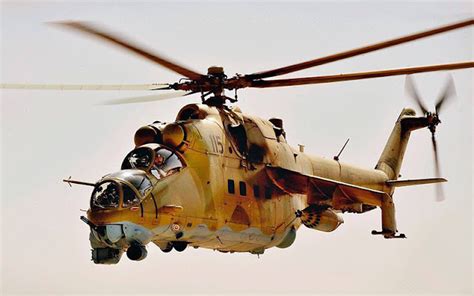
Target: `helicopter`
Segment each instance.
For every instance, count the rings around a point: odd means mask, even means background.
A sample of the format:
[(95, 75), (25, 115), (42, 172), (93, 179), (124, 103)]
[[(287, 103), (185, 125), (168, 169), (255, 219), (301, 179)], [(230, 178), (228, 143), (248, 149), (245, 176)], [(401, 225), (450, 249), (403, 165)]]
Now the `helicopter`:
[[(297, 64), (257, 73), (228, 77), (222, 67), (212, 66), (205, 75), (186, 68), (91, 24), (79, 22), (61, 22), (56, 25), (81, 32), (119, 46), (184, 76), (179, 82), (167, 84), (131, 85), (38, 85), (2, 84), (2, 88), (92, 90), (174, 90), (181, 96), (200, 94), (202, 103), (183, 106), (173, 123), (156, 121), (138, 129), (134, 136), (135, 148), (125, 156), (120, 171), (106, 175), (96, 182), (87, 182), (65, 179), (65, 183), (93, 186), (87, 217), (80, 217), (89, 227), (93, 262), (99, 264), (117, 264), (125, 252), (130, 260), (139, 261), (147, 257), (146, 245), (154, 242), (163, 252), (184, 251), (187, 247), (206, 248), (226, 252), (248, 252), (259, 255), (271, 247), (288, 248), (295, 242), (297, 229), (302, 225), (312, 229), (328, 232), (335, 231), (343, 222), (343, 213), (362, 213), (381, 208), (381, 230), (371, 232), (387, 239), (406, 238), (397, 229), (393, 196), (396, 187), (445, 182), (440, 176), (435, 133), (440, 121), (439, 113), (445, 103), (454, 96), (454, 83), (449, 80), (436, 104), (435, 111), (428, 111), (417, 91), (412, 79), (408, 75), (406, 88), (423, 114), (418, 117), (413, 109), (406, 108), (402, 110), (374, 169), (364, 169), (339, 162), (340, 153), (331, 160), (306, 154), (303, 147), (294, 148), (287, 143), (283, 120), (278, 118), (264, 119), (244, 113), (238, 106), (229, 105), (238, 101), (237, 90), (244, 88), (265, 88), (336, 82), (438, 71), (474, 68), (474, 62), (468, 62), (348, 74), (285, 79), (267, 79), (367, 53), (474, 24), (473, 19), (457, 23)], [(431, 131), (437, 178), (407, 180), (397, 179), (411, 132), (426, 127)], [(109, 101), (110, 104), (132, 103), (164, 99), (160, 94), (142, 97)], [(225, 96), (225, 90), (235, 91), (233, 97)], [(438, 199), (444, 199), (440, 187)]]

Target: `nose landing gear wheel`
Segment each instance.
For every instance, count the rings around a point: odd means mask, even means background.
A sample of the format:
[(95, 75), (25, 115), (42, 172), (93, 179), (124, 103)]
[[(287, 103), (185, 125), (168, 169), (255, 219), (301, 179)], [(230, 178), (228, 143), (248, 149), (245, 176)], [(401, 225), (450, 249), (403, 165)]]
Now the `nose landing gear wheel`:
[(140, 261), (146, 258), (147, 254), (147, 251), (144, 246), (137, 244), (133, 244), (128, 248), (126, 253), (128, 258), (133, 261)]

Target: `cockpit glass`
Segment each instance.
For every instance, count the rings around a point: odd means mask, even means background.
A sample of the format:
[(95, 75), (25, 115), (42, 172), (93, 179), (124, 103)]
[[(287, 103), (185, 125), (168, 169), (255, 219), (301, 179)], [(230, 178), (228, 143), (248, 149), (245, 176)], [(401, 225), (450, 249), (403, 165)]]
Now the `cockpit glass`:
[(123, 207), (125, 208), (129, 207), (133, 205), (139, 204), (140, 200), (139, 199), (135, 193), (129, 186), (125, 185), (122, 186), (123, 190)]
[(157, 179), (161, 179), (177, 172), (184, 167), (184, 163), (175, 152), (167, 148), (157, 144), (153, 146), (143, 146), (136, 149), (129, 153), (125, 158), (122, 164), (122, 170), (137, 169), (151, 172)]
[(148, 170), (151, 164), (152, 164), (153, 156), (153, 152), (150, 148), (146, 147), (141, 147), (132, 151), (127, 155), (122, 164), (122, 169), (132, 169), (136, 168), (137, 169)]
[(134, 169), (132, 170), (122, 170), (118, 172), (109, 175), (109, 177), (117, 178), (117, 179), (126, 181), (130, 183), (140, 194), (143, 198), (152, 188), (152, 184), (146, 175), (146, 173), (141, 170)]
[(109, 208), (114, 208), (118, 207), (120, 194), (118, 184), (114, 182), (108, 181), (96, 186), (92, 194), (91, 203), (91, 208), (102, 208), (100, 209)]
[[(144, 171), (136, 169), (132, 169), (130, 170), (123, 170), (106, 176), (104, 181), (95, 187), (91, 199), (91, 208), (102, 209), (118, 207), (120, 200), (120, 196), (122, 196), (122, 207), (128, 207), (139, 204), (141, 200), (151, 191), (153, 187), (151, 182)], [(106, 180), (109, 178), (115, 180)]]
[(124, 179), (131, 183), (140, 193), (143, 198), (148, 192), (148, 191), (152, 189), (152, 185), (150, 180), (146, 177), (145, 173), (141, 172), (140, 173), (135, 171), (134, 170), (133, 174), (124, 174)]
[(155, 149), (155, 157), (151, 168), (151, 172), (156, 178), (160, 179), (171, 175), (179, 171), (183, 166), (183, 164), (179, 157), (173, 152), (163, 147), (158, 147), (160, 148)]

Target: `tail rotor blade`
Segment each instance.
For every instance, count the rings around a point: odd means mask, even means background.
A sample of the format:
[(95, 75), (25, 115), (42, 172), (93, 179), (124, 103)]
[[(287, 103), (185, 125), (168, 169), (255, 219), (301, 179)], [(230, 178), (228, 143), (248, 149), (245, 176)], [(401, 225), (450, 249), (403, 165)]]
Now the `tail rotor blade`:
[(423, 113), (423, 114), (427, 114), (428, 110), (423, 103), (421, 97), (420, 97), (413, 80), (411, 76), (409, 75), (406, 77), (405, 88), (407, 95), (415, 101), (420, 109)]
[[(436, 178), (440, 178), (441, 173), (440, 171), (440, 167), (438, 155), (437, 143), (433, 132), (432, 136), (432, 140), (434, 156), (435, 172)], [(439, 183), (437, 184), (436, 185), (436, 201), (442, 201), (445, 199), (444, 192), (442, 185)]]
[(441, 108), (445, 102), (456, 96), (456, 92), (454, 83), (453, 79), (451, 75), (450, 74), (443, 90), (440, 95), (435, 107), (435, 112), (438, 114)]

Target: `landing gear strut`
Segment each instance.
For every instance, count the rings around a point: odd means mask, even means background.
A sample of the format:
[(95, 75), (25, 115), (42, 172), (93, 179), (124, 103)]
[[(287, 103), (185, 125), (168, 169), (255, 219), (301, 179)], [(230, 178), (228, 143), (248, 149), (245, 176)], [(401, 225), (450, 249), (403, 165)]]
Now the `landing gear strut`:
[(404, 239), (406, 238), (406, 235), (402, 233), (398, 235), (389, 231), (380, 231), (372, 230), (371, 234), (374, 235), (383, 235), (385, 239), (401, 238)]
[(161, 249), (164, 253), (166, 253), (170, 252), (173, 248), (173, 244), (170, 242), (168, 242), (165, 248)]

